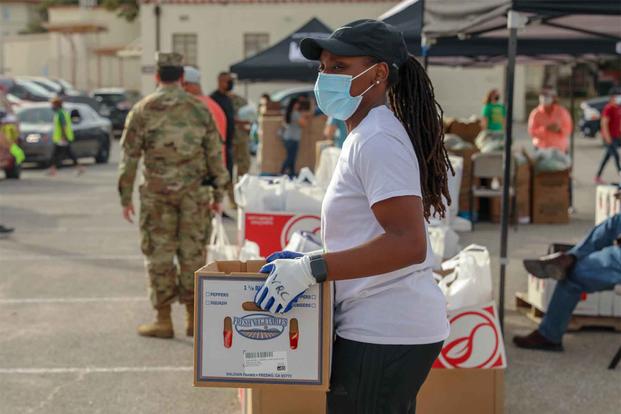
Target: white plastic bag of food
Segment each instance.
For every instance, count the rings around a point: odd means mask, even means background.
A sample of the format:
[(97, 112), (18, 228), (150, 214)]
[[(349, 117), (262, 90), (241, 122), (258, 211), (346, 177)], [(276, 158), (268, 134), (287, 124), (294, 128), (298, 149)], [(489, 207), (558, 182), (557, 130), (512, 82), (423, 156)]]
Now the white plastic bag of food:
[(239, 182), (235, 185), (234, 191), (235, 201), (238, 206), (248, 211), (284, 211), (285, 207), (285, 187), (289, 179), (285, 176), (272, 178), (255, 176), (247, 174), (243, 176)]
[(216, 215), (212, 221), (212, 232), (209, 244), (207, 247), (207, 263), (217, 261), (238, 260), (238, 246), (230, 244), (226, 231), (223, 224), (221, 215)]
[(341, 149), (336, 147), (328, 147), (321, 152), (316, 173), (316, 179), (319, 186), (323, 188), (327, 188), (330, 183), (338, 161), (339, 157), (340, 157)]
[(489, 252), (485, 247), (473, 244), (465, 248), (454, 257), (442, 264), (442, 270), (450, 272), (440, 279), (438, 285), (445, 295), (447, 300), (449, 311), (465, 307), (478, 305), (492, 301), (492, 287), (491, 272)]
[(258, 244), (254, 242), (249, 240), (245, 240), (240, 250), (238, 259), (241, 261), (258, 260), (264, 259), (260, 253), (260, 248)]
[(307, 253), (323, 249), (322, 243), (319, 237), (312, 233), (307, 231), (303, 231), (299, 232), (295, 232), (291, 237), (289, 242), (283, 250), (303, 253)]
[(428, 230), (431, 246), (437, 263), (441, 263), (443, 259), (449, 259), (456, 255), (459, 251), (459, 236), (451, 227), (444, 225), (439, 226), (429, 226)]

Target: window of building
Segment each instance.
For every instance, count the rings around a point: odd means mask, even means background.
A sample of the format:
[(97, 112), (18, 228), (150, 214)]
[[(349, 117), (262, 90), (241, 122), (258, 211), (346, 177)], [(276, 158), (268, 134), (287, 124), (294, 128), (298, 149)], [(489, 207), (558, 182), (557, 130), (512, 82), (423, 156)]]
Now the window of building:
[(173, 52), (179, 53), (183, 55), (184, 59), (184, 64), (187, 65), (198, 67), (197, 44), (197, 34), (173, 34), (172, 41), (172, 48)]
[(244, 52), (245, 58), (256, 54), (267, 48), (269, 45), (269, 33), (244, 33)]

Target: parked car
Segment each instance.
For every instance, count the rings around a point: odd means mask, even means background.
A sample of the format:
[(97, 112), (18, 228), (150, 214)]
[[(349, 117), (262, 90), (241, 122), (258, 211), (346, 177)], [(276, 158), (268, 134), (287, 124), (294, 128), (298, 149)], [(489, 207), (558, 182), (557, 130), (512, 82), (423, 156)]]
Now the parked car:
[(579, 122), (579, 127), (585, 137), (595, 138), (600, 129), (600, 125), (601, 113), (606, 104), (609, 102), (611, 95), (621, 94), (621, 88), (617, 87), (611, 89), (608, 96), (604, 96), (593, 98), (583, 102), (580, 104), (581, 112), (581, 116)]
[(4, 170), (6, 179), (19, 179), (21, 171), (20, 165), (16, 161), (10, 151), (10, 148), (13, 143), (10, 139), (10, 137), (5, 136), (2, 132), (7, 130), (7, 127), (11, 128), (19, 134), (18, 121), (12, 108), (12, 104), (6, 97), (4, 93), (0, 92), (0, 169)]
[(102, 107), (102, 113), (111, 121), (114, 133), (121, 133), (124, 127), (126, 117), (133, 106), (141, 97), (139, 92), (120, 88), (101, 88), (92, 91), (92, 96), (99, 102)]
[[(110, 121), (102, 117), (87, 105), (76, 103), (65, 103), (63, 108), (70, 113), (73, 126), (75, 137), (72, 147), (77, 158), (93, 157), (97, 163), (107, 163), (109, 158), (112, 132)], [(52, 160), (54, 147), (51, 136), (53, 128), (53, 111), (48, 103), (38, 103), (19, 107), (16, 112), (20, 125), (20, 144), (26, 155), (26, 162), (35, 162), (48, 167)]]
[(32, 76), (21, 76), (17, 79), (21, 80), (33, 82), (49, 91), (50, 92), (56, 95), (78, 95), (81, 93), (71, 88), (72, 89), (67, 89), (60, 83), (49, 78), (44, 77)]
[(286, 110), (287, 106), (291, 100), (291, 99), (303, 96), (307, 97), (310, 100), (315, 101), (314, 88), (313, 84), (307, 86), (291, 88), (275, 92), (271, 94), (271, 100), (274, 102), (278, 102), (283, 110)]
[(61, 83), (57, 80), (43, 77), (23, 76), (16, 79), (33, 83), (45, 89), (54, 96), (61, 96), (64, 102), (83, 103), (88, 105), (93, 109), (105, 117), (106, 114), (101, 112), (102, 108), (101, 104), (95, 99), (72, 88), (68, 89)]
[(24, 80), (7, 77), (0, 77), (0, 84), (7, 94), (11, 95), (21, 101), (40, 102), (47, 102), (55, 95), (43, 87), (33, 82)]

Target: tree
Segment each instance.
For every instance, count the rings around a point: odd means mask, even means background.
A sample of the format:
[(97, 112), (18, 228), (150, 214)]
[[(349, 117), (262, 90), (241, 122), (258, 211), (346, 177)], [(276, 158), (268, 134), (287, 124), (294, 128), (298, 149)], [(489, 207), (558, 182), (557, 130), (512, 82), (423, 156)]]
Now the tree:
[(124, 18), (130, 22), (134, 21), (137, 17), (139, 13), (139, 5), (138, 0), (101, 0), (101, 5), (110, 11), (116, 11), (118, 16)]

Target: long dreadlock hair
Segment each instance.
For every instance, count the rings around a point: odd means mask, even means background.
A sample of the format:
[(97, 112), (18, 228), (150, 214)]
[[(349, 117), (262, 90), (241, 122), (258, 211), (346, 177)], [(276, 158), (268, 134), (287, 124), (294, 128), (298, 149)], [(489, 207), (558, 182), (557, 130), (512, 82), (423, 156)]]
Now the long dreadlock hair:
[(446, 208), (442, 198), (444, 197), (450, 206), (451, 199), (448, 189), (448, 170), (454, 175), (454, 171), (444, 146), (443, 115), (443, 110), (436, 100), (432, 83), (423, 67), (414, 56), (410, 55), (405, 63), (399, 68), (397, 76), (392, 70), (389, 79), (388, 100), (393, 111), (404, 127), (412, 143), (419, 162), (421, 186), (425, 219), (429, 220), (433, 211), (433, 216), (445, 217)]

